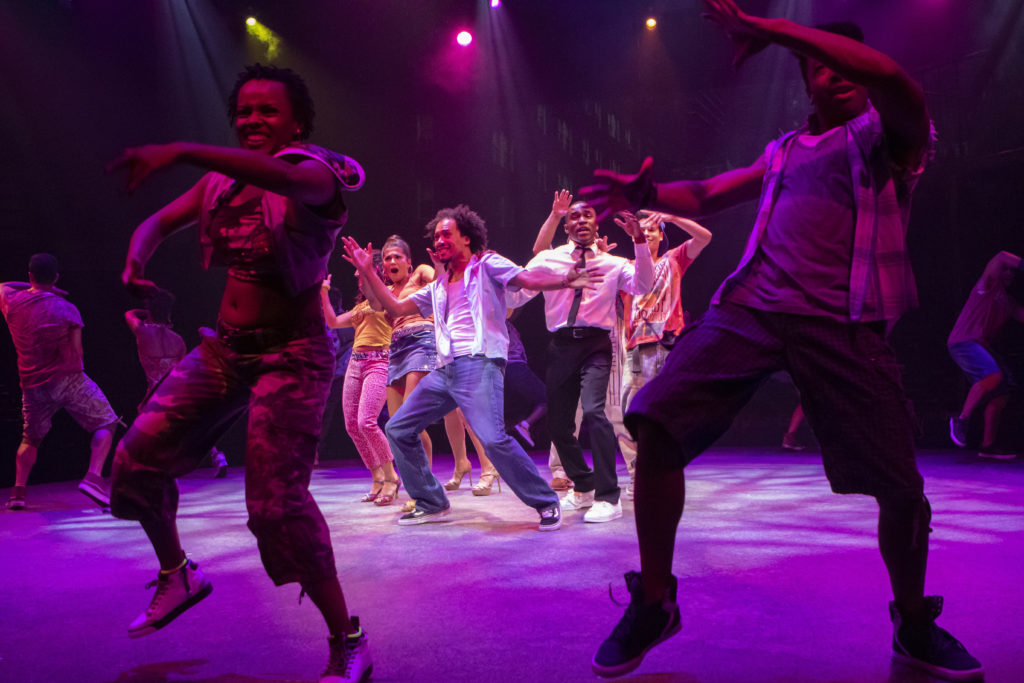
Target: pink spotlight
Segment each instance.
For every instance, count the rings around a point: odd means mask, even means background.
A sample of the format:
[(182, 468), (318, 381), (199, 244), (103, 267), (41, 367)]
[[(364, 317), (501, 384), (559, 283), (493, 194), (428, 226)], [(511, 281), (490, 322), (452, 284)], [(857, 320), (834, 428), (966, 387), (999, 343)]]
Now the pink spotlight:
[(458, 33), (456, 38), (456, 42), (461, 46), (466, 47), (472, 42), (473, 38), (472, 34), (468, 31), (464, 30)]
[(493, 8), (499, 8), (501, 5), (501, 0), (490, 0), (490, 7)]

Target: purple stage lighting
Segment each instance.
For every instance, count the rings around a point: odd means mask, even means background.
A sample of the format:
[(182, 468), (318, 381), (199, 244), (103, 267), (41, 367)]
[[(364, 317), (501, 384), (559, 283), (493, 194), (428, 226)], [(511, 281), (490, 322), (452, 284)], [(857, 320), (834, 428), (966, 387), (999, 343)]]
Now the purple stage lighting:
[(456, 42), (460, 45), (464, 47), (468, 46), (472, 42), (473, 38), (472, 34), (468, 31), (464, 30), (458, 33), (456, 38)]
[(500, 7), (501, 5), (501, 0), (490, 0), (490, 4), (491, 8), (495, 9)]

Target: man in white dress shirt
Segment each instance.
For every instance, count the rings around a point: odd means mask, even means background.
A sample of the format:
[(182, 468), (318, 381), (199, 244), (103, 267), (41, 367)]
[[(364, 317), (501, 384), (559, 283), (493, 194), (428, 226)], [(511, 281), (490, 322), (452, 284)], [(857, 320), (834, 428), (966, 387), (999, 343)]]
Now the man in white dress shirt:
[[(642, 228), (634, 214), (625, 212), (614, 221), (633, 238), (636, 254), (635, 265), (625, 258), (600, 251), (597, 246), (598, 226), (594, 209), (583, 201), (570, 206), (565, 218), (565, 228), (570, 239), (566, 244), (540, 253), (527, 265), (527, 269), (562, 273), (575, 264), (577, 268), (596, 268), (603, 279), (593, 290), (551, 290), (544, 293), (546, 325), (553, 334), (549, 350), (547, 377), (549, 431), (566, 473), (575, 485), (561, 501), (562, 509), (568, 511), (590, 508), (583, 519), (588, 522), (607, 522), (621, 517), (620, 491), (615, 469), (616, 442), (613, 428), (604, 412), (612, 355), (610, 332), (615, 325), (618, 290), (638, 296), (650, 292), (654, 282), (654, 265)], [(593, 459), (593, 469), (588, 467), (583, 457), (582, 448), (574, 433), (576, 402), (582, 402), (583, 420), (589, 433)], [(520, 305), (537, 293), (524, 290), (516, 295), (515, 303)]]

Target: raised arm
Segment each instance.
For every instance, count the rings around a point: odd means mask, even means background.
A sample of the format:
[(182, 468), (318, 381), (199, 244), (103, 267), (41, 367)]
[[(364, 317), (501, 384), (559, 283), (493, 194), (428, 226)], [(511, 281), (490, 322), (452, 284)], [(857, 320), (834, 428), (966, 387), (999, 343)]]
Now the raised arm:
[(329, 292), (331, 288), (331, 275), (330, 274), (322, 281), (320, 293), (322, 309), (326, 325), (331, 329), (335, 329), (353, 326), (352, 315), (352, 311), (346, 311), (339, 315), (335, 311), (329, 297)]
[(125, 312), (125, 321), (131, 331), (135, 332), (149, 317), (148, 311), (144, 309), (131, 309)]
[(551, 247), (557, 227), (567, 212), (572, 203), (572, 195), (565, 189), (555, 192), (551, 211), (539, 230), (538, 234), (533, 247), (533, 254), (535, 255)]
[(14, 292), (27, 289), (31, 287), (30, 283), (15, 281), (0, 283), (0, 313), (6, 316), (8, 309), (8, 297)]
[(332, 199), (336, 191), (335, 177), (323, 163), (310, 159), (295, 163), (257, 151), (187, 142), (174, 142), (125, 149), (122, 154), (107, 166), (108, 173), (123, 168), (128, 172), (125, 190), (131, 193), (154, 172), (176, 164), (189, 164), (221, 173), (241, 181), (313, 206), (324, 205)]
[(627, 293), (636, 294), (647, 293), (651, 291), (655, 281), (653, 259), (639, 220), (633, 213), (624, 210), (615, 219), (615, 223), (631, 237), (634, 244), (635, 256), (632, 282), (622, 282), (619, 289), (626, 289)]
[(614, 212), (627, 211), (634, 212), (642, 208), (666, 211), (674, 214), (697, 218), (709, 215), (743, 202), (756, 199), (759, 195), (765, 170), (763, 160), (759, 159), (747, 167), (731, 170), (704, 180), (683, 180), (661, 183), (652, 182), (653, 159), (647, 156), (636, 174), (622, 174), (603, 169), (594, 170), (594, 184), (580, 189), (580, 197), (596, 209), (599, 221)]
[(417, 306), (409, 297), (398, 299), (384, 283), (377, 276), (373, 268), (372, 256), (368, 250), (361, 248), (355, 240), (347, 236), (342, 236), (341, 240), (345, 253), (344, 258), (355, 267), (361, 276), (365, 292), (369, 290), (382, 305), (384, 310), (394, 318), (407, 315), (411, 315), (420, 312)]
[(702, 251), (711, 242), (712, 234), (707, 228), (692, 220), (678, 216), (660, 213), (655, 213), (650, 215), (648, 219), (677, 226), (687, 233), (690, 237), (683, 245), (686, 256), (692, 261), (697, 258)]
[(122, 283), (139, 296), (144, 298), (148, 294), (152, 293), (153, 283), (145, 280), (144, 271), (146, 265), (159, 244), (168, 236), (197, 220), (200, 212), (207, 179), (205, 175), (199, 182), (183, 194), (147, 218), (136, 228), (131, 237), (122, 278)]
[(851, 82), (868, 88), (869, 97), (880, 115), (896, 160), (909, 166), (920, 162), (920, 155), (928, 145), (930, 126), (922, 88), (889, 56), (856, 40), (830, 32), (812, 28), (781, 18), (769, 19), (748, 15), (741, 11), (733, 0), (704, 0), (708, 11), (706, 17), (719, 25), (736, 44), (735, 65), (739, 66), (747, 58), (770, 44), (777, 44), (823, 64)]

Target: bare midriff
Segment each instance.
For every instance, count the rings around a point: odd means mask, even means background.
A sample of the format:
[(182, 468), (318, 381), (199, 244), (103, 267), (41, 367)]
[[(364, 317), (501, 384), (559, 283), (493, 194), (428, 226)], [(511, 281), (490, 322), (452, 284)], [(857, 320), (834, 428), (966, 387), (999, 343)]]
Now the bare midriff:
[(316, 319), (322, 315), (319, 295), (320, 287), (319, 283), (295, 295), (289, 295), (280, 287), (264, 282), (249, 281), (237, 279), (229, 273), (219, 312), (220, 319), (226, 324), (239, 329), (286, 328), (302, 325)]

